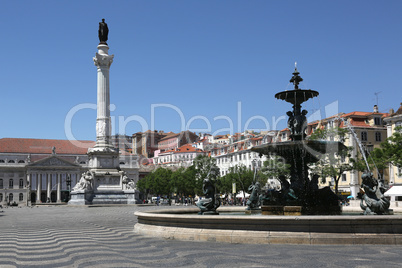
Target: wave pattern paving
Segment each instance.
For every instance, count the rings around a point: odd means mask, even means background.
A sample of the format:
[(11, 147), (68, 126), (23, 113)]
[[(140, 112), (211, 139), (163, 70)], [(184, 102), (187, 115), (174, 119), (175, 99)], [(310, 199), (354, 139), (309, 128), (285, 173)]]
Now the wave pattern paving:
[(354, 246), (256, 245), (209, 243), (201, 242), (187, 242), (144, 237), (133, 233), (133, 227), (137, 220), (134, 215), (135, 211), (153, 209), (157, 207), (138, 207), (134, 206), (118, 207), (91, 207), (41, 206), (32, 208), (7, 208), (0, 212), (0, 267), (229, 267), (296, 267), (300, 266), (325, 267), (359, 266), (364, 267), (400, 267), (402, 246)]

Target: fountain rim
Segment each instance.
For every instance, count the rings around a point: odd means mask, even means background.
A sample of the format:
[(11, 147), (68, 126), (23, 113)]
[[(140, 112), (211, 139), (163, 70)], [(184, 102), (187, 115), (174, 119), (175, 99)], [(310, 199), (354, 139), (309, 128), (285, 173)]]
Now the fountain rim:
[[(402, 220), (402, 215), (300, 215), (296, 216), (274, 215), (217, 215), (204, 215), (192, 214), (197, 213), (201, 210), (198, 208), (181, 208), (179, 209), (174, 209), (170, 210), (164, 209), (148, 211), (138, 211), (134, 212), (134, 216), (145, 216), (154, 214), (160, 216), (179, 219), (179, 218), (186, 219), (192, 218), (201, 219), (213, 219), (215, 220), (232, 218), (235, 219), (244, 219), (245, 217), (248, 219), (255, 219), (259, 220), (272, 219), (284, 220), (285, 219), (305, 220), (330, 219), (338, 221), (341, 220), (350, 220), (367, 219), (371, 220), (375, 219), (392, 217), (392, 219), (398, 219)], [(245, 212), (247, 207), (220, 207), (216, 210), (219, 212)], [(181, 212), (183, 213), (176, 213)]]
[[(345, 215), (341, 216), (337, 215), (276, 216), (260, 215), (256, 216), (250, 215), (239, 216), (227, 215), (193, 215), (177, 214), (181, 212), (192, 213), (198, 212), (199, 208), (188, 208), (184, 209), (156, 210), (133, 213), (139, 220), (134, 226), (134, 232), (140, 235), (183, 241), (210, 241), (226, 243), (271, 244), (387, 244), (397, 245), (402, 238), (402, 215)], [(238, 207), (236, 211), (245, 211), (245, 207)], [(219, 211), (223, 212), (228, 208), (220, 208)], [(234, 208), (229, 208), (231, 212)]]

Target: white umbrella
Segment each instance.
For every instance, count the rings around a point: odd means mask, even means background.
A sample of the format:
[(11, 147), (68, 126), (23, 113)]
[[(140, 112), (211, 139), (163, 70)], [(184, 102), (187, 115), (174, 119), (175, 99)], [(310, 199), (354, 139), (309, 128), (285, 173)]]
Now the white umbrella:
[[(236, 198), (243, 198), (244, 197), (243, 192), (244, 191), (240, 191), (236, 196)], [(245, 197), (248, 198), (250, 195), (251, 194), (245, 193)]]

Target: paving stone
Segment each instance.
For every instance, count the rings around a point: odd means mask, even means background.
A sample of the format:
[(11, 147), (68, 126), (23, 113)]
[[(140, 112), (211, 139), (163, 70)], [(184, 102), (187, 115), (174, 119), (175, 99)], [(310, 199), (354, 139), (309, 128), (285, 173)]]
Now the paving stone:
[[(402, 245), (271, 245), (233, 244), (214, 242), (180, 241), (174, 240), (173, 236), (168, 239), (156, 237), (147, 237), (136, 234), (132, 229), (137, 220), (133, 212), (157, 209), (163, 209), (163, 207), (120, 206), (98, 207), (40, 206), (42, 207), (8, 208), (0, 212), (0, 267), (139, 267), (307, 267), (400, 267)], [(208, 241), (220, 241), (219, 232), (214, 238), (214, 231), (208, 231)], [(258, 239), (258, 232), (254, 237), (248, 238), (238, 234), (236, 239)], [(276, 233), (275, 239), (286, 239), (286, 234)], [(186, 235), (184, 228), (182, 234)], [(275, 237), (271, 234), (270, 239)]]

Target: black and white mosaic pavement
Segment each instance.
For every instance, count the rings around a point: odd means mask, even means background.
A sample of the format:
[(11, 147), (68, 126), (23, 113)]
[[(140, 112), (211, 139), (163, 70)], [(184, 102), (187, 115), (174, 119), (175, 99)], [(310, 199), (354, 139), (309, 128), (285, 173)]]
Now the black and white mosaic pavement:
[(119, 206), (115, 207), (92, 207), (42, 206), (41, 207), (5, 208), (0, 214), (0, 267), (161, 267), (320, 267), (401, 267), (402, 261), (402, 246), (364, 245), (327, 246), (301, 245), (255, 245), (173, 241), (154, 238), (149, 238), (138, 235), (133, 232), (133, 227), (136, 222), (135, 211), (155, 209), (156, 207)]

